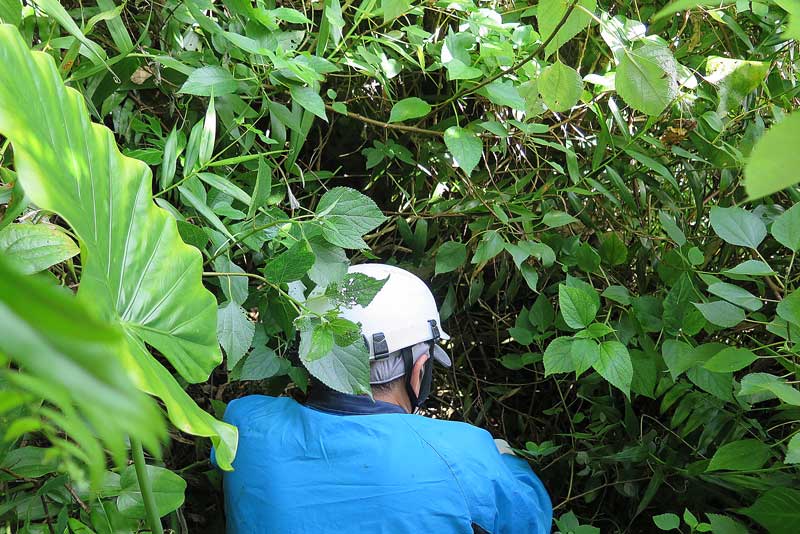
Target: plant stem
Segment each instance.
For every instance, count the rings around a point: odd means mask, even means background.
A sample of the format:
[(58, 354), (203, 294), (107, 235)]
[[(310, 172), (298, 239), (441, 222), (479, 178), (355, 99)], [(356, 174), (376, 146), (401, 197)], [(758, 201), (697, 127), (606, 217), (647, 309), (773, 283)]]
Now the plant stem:
[(131, 436), (130, 440), (133, 459), (139, 485), (142, 496), (146, 514), (147, 522), (152, 534), (163, 534), (163, 529), (157, 509), (154, 495), (152, 490), (151, 481), (147, 473), (143, 449), (141, 443)]

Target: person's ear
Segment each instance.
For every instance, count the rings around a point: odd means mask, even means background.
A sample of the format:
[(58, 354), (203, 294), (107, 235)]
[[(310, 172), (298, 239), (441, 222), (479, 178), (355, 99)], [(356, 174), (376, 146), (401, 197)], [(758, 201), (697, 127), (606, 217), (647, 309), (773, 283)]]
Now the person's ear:
[(419, 395), (420, 390), (421, 386), (421, 382), (424, 371), (424, 367), (425, 363), (429, 360), (430, 356), (428, 354), (424, 354), (415, 362), (412, 369), (411, 382), (411, 386), (416, 395)]

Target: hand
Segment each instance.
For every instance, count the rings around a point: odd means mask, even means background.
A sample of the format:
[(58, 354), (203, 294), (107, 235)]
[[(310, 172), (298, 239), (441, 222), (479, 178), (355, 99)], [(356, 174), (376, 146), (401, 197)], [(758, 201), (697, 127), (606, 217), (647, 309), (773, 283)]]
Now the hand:
[(497, 448), (500, 454), (508, 454), (516, 456), (513, 450), (508, 443), (508, 442), (502, 439), (495, 439), (494, 441)]

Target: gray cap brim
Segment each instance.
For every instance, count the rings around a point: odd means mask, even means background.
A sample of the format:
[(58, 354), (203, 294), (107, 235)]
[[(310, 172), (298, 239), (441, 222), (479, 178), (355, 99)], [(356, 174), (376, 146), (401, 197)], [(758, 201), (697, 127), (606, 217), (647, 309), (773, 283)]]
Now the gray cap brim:
[(450, 358), (446, 351), (438, 345), (434, 344), (433, 352), (432, 356), (434, 360), (443, 366), (448, 368), (452, 366), (452, 363)]

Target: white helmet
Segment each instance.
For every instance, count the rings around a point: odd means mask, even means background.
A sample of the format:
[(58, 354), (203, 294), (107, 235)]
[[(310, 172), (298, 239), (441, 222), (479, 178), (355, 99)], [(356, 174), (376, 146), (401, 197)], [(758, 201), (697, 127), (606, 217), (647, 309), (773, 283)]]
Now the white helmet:
[(360, 273), (381, 280), (389, 278), (369, 305), (365, 307), (358, 305), (341, 310), (341, 316), (349, 320), (360, 324), (368, 346), (371, 360), (380, 359), (400, 350), (422, 342), (434, 341), (432, 358), (448, 368), (451, 364), (451, 360), (445, 351), (435, 343), (441, 340), (449, 340), (450, 336), (442, 330), (439, 312), (434, 298), (428, 286), (419, 278), (406, 270), (393, 266), (382, 264), (363, 264), (352, 266), (348, 269), (348, 273)]

